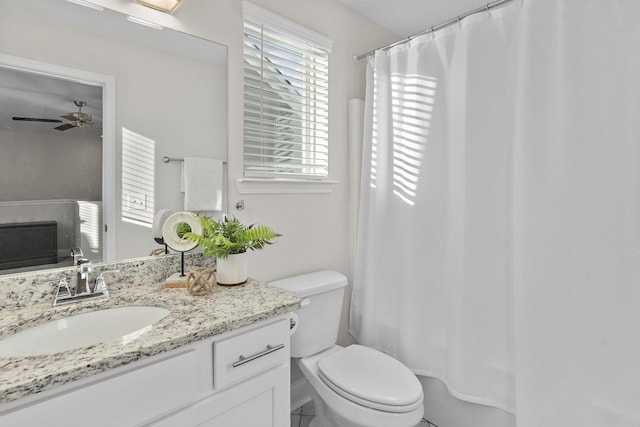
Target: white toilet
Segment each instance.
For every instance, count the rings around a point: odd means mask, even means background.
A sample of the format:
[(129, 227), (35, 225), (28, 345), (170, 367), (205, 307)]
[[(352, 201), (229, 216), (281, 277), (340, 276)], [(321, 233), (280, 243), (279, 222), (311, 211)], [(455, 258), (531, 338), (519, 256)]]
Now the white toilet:
[(335, 345), (337, 337), (343, 297), (347, 281), (346, 277), (338, 272), (326, 270), (277, 280), (268, 284), (304, 298), (303, 306), (294, 313), (298, 316), (297, 330), (291, 336), (291, 355), (295, 360), (311, 386), (316, 415), (310, 426), (315, 427), (415, 427), (423, 416), (423, 394), (421, 384), (410, 370), (394, 358), (375, 350), (359, 345), (351, 345), (345, 348)]

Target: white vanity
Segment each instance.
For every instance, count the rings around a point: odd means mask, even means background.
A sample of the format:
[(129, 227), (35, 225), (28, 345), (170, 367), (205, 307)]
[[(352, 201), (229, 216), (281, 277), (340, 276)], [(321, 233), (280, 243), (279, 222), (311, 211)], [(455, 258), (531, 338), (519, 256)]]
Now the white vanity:
[[(77, 381), (4, 405), (0, 418), (0, 425), (11, 426), (121, 426), (156, 425), (161, 426), (223, 426), (282, 427), (289, 423), (289, 316), (281, 316), (194, 343)], [(268, 346), (274, 348), (284, 345), (274, 351), (234, 367), (242, 355), (248, 357), (264, 353)]]
[(167, 308), (171, 313), (133, 340), (118, 340), (58, 353), (24, 357), (0, 357), (0, 426), (140, 426), (144, 425), (165, 426), (283, 427), (289, 425), (290, 356), (289, 351), (289, 312), (299, 307), (299, 298), (251, 280), (245, 285), (233, 288), (216, 287), (211, 295), (193, 298), (183, 289), (166, 289), (158, 283), (111, 286), (109, 300), (81, 303), (61, 308), (35, 304), (3, 309), (0, 318), (0, 339), (20, 330), (55, 319), (99, 309), (141, 305)]

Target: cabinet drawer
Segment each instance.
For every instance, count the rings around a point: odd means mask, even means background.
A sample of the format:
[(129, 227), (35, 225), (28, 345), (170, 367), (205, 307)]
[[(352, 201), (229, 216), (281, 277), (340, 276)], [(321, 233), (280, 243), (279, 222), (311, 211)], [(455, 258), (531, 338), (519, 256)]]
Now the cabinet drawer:
[(285, 319), (223, 340), (214, 342), (213, 346), (214, 382), (214, 387), (219, 388), (227, 386), (259, 372), (280, 364), (289, 362), (289, 322)]

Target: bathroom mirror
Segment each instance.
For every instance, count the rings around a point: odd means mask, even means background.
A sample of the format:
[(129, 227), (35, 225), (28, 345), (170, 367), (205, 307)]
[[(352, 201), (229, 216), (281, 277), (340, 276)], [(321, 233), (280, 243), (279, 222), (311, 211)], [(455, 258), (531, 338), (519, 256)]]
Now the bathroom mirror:
[[(163, 163), (162, 158), (206, 157), (227, 160), (227, 48), (217, 43), (167, 28), (132, 22), (124, 14), (103, 8), (94, 9), (63, 0), (3, 0), (0, 6), (0, 129), (3, 154), (0, 160), (0, 238), (6, 251), (14, 252), (20, 243), (32, 242), (36, 235), (45, 240), (37, 246), (56, 251), (59, 260), (67, 256), (70, 247), (80, 246), (87, 257), (97, 262), (146, 256), (159, 247), (154, 241), (151, 229), (155, 212), (160, 209), (183, 210), (180, 162)], [(63, 266), (64, 264), (29, 266), (26, 270)], [(13, 273), (18, 270), (3, 268), (0, 258), (0, 274)], [(83, 113), (92, 117), (84, 123), (77, 120)], [(23, 228), (17, 235), (14, 228)]]

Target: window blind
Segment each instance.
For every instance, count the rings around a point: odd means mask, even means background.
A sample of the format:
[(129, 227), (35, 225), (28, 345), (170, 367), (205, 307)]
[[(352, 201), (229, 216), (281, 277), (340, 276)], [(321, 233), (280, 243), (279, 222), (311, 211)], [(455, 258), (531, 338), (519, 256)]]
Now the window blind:
[(246, 2), (244, 6), (244, 176), (262, 178), (321, 179), (328, 177), (328, 57), (331, 43), (321, 36)]

